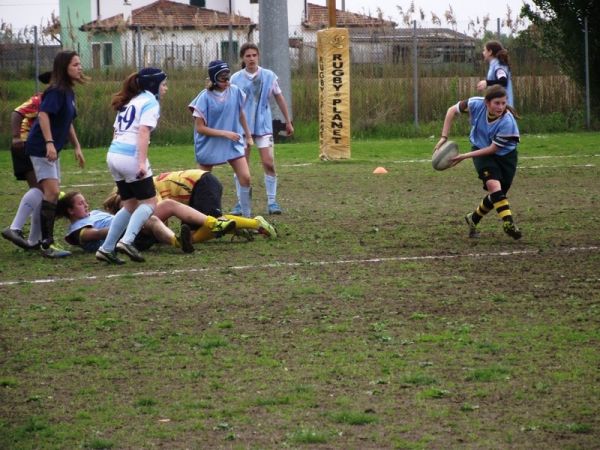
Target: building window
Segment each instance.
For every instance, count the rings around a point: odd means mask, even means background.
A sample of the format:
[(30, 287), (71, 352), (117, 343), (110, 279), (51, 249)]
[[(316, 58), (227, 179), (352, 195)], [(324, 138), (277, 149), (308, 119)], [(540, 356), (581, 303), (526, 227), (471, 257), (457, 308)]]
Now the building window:
[[(229, 56), (229, 41), (221, 41), (221, 58), (226, 61), (228, 60)], [(231, 52), (233, 59), (234, 60), (229, 62), (231, 63), (235, 61), (238, 55), (238, 41), (232, 41), (232, 52)]]
[(100, 64), (101, 58), (100, 60), (101, 52), (101, 45), (98, 43), (92, 43), (92, 68), (94, 69), (98, 69), (100, 68)]
[(103, 62), (104, 66), (110, 66), (114, 63), (113, 62), (112, 43), (103, 43)]
[(190, 0), (190, 4), (191, 6), (195, 6), (204, 8), (206, 3), (205, 0)]

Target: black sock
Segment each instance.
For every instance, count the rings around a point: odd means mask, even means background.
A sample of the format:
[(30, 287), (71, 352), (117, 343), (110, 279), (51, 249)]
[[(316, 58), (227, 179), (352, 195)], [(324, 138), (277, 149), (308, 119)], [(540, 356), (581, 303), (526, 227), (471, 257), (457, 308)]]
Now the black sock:
[(482, 200), (478, 207), (473, 213), (472, 217), (472, 221), (477, 225), (483, 217), (491, 210), (495, 207), (487, 194)]
[(53, 237), (54, 225), (56, 214), (56, 204), (45, 200), (42, 200), (40, 216), (41, 220), (42, 246), (47, 249), (54, 241)]

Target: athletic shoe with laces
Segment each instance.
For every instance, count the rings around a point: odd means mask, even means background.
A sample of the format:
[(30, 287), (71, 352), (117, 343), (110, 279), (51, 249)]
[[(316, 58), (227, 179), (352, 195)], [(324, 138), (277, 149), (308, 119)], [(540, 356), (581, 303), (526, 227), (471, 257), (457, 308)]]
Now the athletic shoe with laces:
[(268, 214), (273, 215), (278, 215), (282, 214), (282, 210), (279, 204), (275, 201), (271, 203), (267, 206)]
[(53, 258), (61, 258), (71, 256), (71, 252), (64, 249), (53, 243), (47, 246), (43, 244), (41, 246), (41, 252), (44, 257)]
[(212, 225), (211, 231), (217, 239), (221, 237), (229, 232), (234, 232), (236, 225), (235, 220), (225, 219), (217, 219), (213, 226)]
[(258, 233), (263, 235), (268, 238), (273, 239), (277, 238), (277, 232), (275, 228), (270, 224), (261, 216), (256, 216), (255, 218), (259, 223)]
[(480, 232), (478, 228), (477, 224), (474, 223), (472, 219), (473, 213), (470, 213), (465, 216), (465, 220), (469, 228), (469, 238), (476, 238), (480, 237)]
[(103, 249), (99, 248), (96, 253), (95, 256), (97, 260), (116, 265), (122, 265), (126, 262), (118, 257), (115, 251), (111, 252), (104, 251)]
[(503, 229), (505, 233), (511, 237), (516, 240), (520, 239), (522, 237), (522, 233), (520, 229), (518, 228), (514, 222), (507, 221), (503, 221)]
[(181, 225), (179, 241), (181, 246), (182, 251), (185, 253), (191, 253), (195, 250), (193, 245), (192, 238), (192, 232), (189, 225), (185, 224)]
[(143, 262), (146, 260), (141, 253), (131, 244), (127, 244), (121, 241), (119, 241), (116, 246), (116, 250), (127, 255), (132, 261), (139, 262)]
[(34, 246), (30, 244), (28, 240), (24, 236), (22, 230), (12, 229), (8, 227), (1, 232), (2, 237), (3, 237), (19, 247), (28, 250), (32, 249)]
[(230, 214), (232, 215), (241, 216), (242, 214), (242, 208), (240, 203), (239, 202), (231, 209)]

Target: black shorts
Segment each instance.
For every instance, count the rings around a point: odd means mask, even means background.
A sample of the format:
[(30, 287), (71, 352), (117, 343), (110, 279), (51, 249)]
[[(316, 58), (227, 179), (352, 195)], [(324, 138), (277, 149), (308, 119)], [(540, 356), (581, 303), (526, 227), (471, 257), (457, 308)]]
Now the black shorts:
[[(153, 245), (158, 243), (158, 240), (151, 234), (150, 235), (143, 231), (137, 234), (134, 240), (133, 245), (140, 251), (144, 251), (148, 249)], [(85, 252), (94, 253), (101, 247), (105, 240), (103, 239), (98, 240), (88, 241), (82, 243), (78, 240), (79, 238), (79, 231), (76, 236), (66, 241), (73, 245), (80, 245)]]
[(153, 177), (148, 177), (128, 184), (125, 180), (116, 181), (117, 188), (122, 201), (134, 198), (138, 200), (144, 200), (152, 198), (156, 196), (156, 192), (153, 180)]
[(140, 251), (144, 251), (148, 249), (159, 242), (153, 234), (148, 234), (144, 231), (140, 231), (136, 236), (134, 240), (133, 244), (136, 249)]
[[(491, 179), (500, 181), (502, 191), (506, 194), (511, 186), (516, 173), (518, 158), (517, 149), (506, 155), (500, 156), (495, 154), (477, 157), (473, 158), (473, 163), (480, 179), (483, 181), (484, 189), (486, 189), (485, 182)], [(475, 147), (473, 150), (477, 150)]]
[(196, 210), (201, 212), (206, 215), (218, 217), (222, 216), (222, 204), (221, 202), (223, 189), (222, 185), (216, 176), (209, 172), (203, 175), (196, 183), (193, 188), (189, 202), (189, 206)]
[(26, 154), (24, 144), (20, 146), (11, 145), (11, 154), (13, 165), (13, 171), (15, 176), (17, 180), (27, 180), (26, 174), (34, 171), (32, 163), (30, 157)]

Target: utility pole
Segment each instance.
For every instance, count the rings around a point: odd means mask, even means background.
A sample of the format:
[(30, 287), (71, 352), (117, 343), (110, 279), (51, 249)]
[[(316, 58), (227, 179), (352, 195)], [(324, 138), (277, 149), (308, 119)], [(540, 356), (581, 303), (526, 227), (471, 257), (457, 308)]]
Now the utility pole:
[[(287, 0), (260, 0), (259, 7), (260, 65), (275, 72), (279, 79), (278, 81), (287, 103), (290, 117), (293, 119), (293, 115), (291, 89), (291, 73), (289, 47), (289, 38), (288, 21)], [(272, 105), (273, 119), (278, 119), (284, 122), (284, 119), (278, 107)]]

